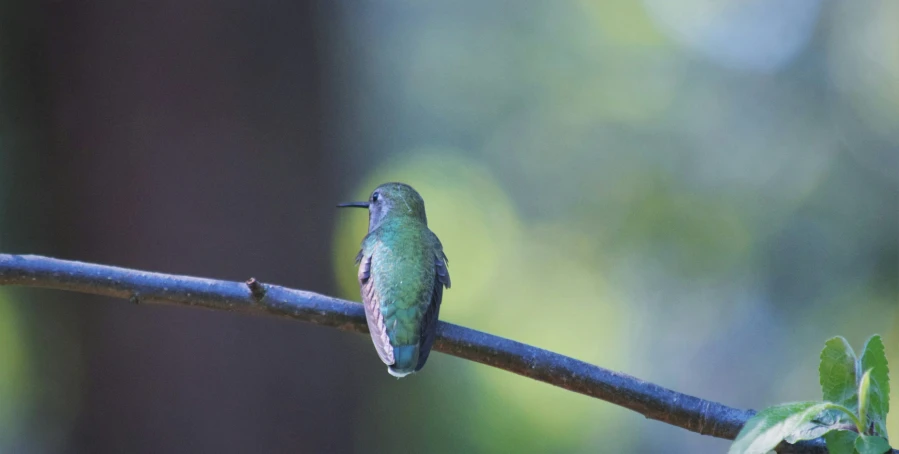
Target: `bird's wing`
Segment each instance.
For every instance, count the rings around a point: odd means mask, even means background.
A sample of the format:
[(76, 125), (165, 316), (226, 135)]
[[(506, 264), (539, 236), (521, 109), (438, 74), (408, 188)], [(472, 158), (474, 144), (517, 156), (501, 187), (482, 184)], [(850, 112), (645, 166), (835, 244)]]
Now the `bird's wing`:
[(447, 267), (447, 259), (442, 250), (438, 250), (435, 257), (435, 278), (434, 287), (430, 302), (422, 320), (421, 329), (419, 355), (418, 363), (416, 367), (416, 371), (422, 369), (428, 358), (436, 336), (436, 330), (444, 287), (450, 288), (450, 278)]
[(395, 361), (393, 351), (393, 346), (391, 345), (383, 315), (380, 308), (380, 303), (379, 296), (375, 290), (374, 279), (371, 272), (372, 255), (366, 255), (361, 250), (356, 259), (359, 263), (358, 276), (367, 322), (376, 351), (383, 362), (388, 365), (392, 365)]
[(441, 284), (447, 288), (451, 288), (451, 281), (450, 276), (448, 270), (448, 260), (444, 252), (441, 249), (436, 255), (436, 269), (437, 281)]

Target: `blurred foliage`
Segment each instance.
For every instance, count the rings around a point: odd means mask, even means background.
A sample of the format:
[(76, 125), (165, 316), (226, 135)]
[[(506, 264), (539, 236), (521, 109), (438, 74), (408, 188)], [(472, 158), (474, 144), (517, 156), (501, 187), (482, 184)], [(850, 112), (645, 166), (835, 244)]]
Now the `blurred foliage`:
[[(529, 343), (731, 405), (758, 408), (780, 401), (818, 397), (808, 392), (816, 370), (809, 360), (825, 338), (842, 331), (855, 341), (873, 331), (885, 332), (888, 345), (899, 339), (899, 134), (899, 57), (894, 2), (871, 0), (856, 8), (813, 0), (742, 2), (533, 2), (463, 0), (444, 4), (403, 1), (369, 1), (365, 12), (344, 11), (348, 46), (358, 58), (349, 87), (365, 86), (365, 93), (351, 101), (355, 119), (342, 132), (361, 178), (352, 195), (363, 198), (379, 183), (397, 180), (416, 186), (425, 199), (431, 227), (445, 243), (454, 285), (446, 294), (441, 318)], [(635, 415), (510, 375), (436, 355), (425, 371), (399, 386), (385, 377), (364, 413), (391, 410), (390, 419), (372, 418), (358, 433), (365, 446), (388, 452), (402, 441), (451, 451), (453, 434), (464, 434), (466, 451), (620, 451), (723, 452), (728, 444), (643, 423), (625, 426)], [(335, 238), (336, 275), (344, 297), (359, 299), (352, 262), (368, 222), (365, 214), (340, 213)]]
[[(899, 139), (899, 131), (896, 127), (896, 119), (899, 115), (899, 32), (895, 24), (895, 19), (899, 13), (899, 4), (889, 0), (861, 2), (856, 8), (845, 4), (836, 5), (827, 42), (830, 80), (852, 105), (852, 109), (844, 114), (848, 116), (858, 115), (865, 133), (872, 132), (895, 144)], [(896, 164), (899, 159), (893, 155), (870, 163)], [(859, 150), (864, 159), (870, 159), (871, 150)], [(895, 170), (895, 167), (884, 167), (883, 171)]]
[(29, 365), (27, 361), (28, 356), (19, 327), (22, 323), (15, 306), (8, 301), (4, 292), (0, 291), (0, 451), (12, 450), (17, 443), (23, 442), (19, 438), (25, 418), (23, 418), (29, 399), (27, 392), (28, 372)]

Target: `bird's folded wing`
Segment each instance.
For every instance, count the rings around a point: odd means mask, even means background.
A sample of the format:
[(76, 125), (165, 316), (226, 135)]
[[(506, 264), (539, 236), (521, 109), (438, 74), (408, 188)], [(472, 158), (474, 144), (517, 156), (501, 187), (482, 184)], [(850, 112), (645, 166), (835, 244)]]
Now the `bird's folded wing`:
[(421, 326), (419, 358), (416, 370), (420, 370), (425, 364), (428, 358), (434, 342), (436, 338), (436, 329), (439, 316), (439, 311), (442, 300), (443, 288), (450, 288), (450, 277), (447, 268), (445, 255), (441, 251), (437, 253), (435, 264), (435, 278), (434, 287), (430, 302), (424, 315)]
[(391, 365), (395, 362), (392, 345), (391, 345), (383, 315), (381, 311), (379, 296), (375, 290), (374, 279), (371, 272), (372, 255), (365, 256), (360, 253), (360, 263), (358, 274), (366, 317), (371, 336), (379, 356), (385, 364)]

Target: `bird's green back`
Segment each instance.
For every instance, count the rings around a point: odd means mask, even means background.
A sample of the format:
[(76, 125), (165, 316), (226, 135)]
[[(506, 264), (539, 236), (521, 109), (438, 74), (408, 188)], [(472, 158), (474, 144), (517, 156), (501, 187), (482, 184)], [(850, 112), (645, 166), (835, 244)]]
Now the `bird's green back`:
[(363, 255), (371, 257), (371, 272), (375, 290), (379, 296), (381, 309), (392, 345), (397, 346), (418, 344), (421, 330), (421, 319), (431, 301), (435, 283), (435, 257), (441, 254), (439, 242), (426, 225), (416, 218), (403, 216), (391, 216), (365, 238), (363, 245)]

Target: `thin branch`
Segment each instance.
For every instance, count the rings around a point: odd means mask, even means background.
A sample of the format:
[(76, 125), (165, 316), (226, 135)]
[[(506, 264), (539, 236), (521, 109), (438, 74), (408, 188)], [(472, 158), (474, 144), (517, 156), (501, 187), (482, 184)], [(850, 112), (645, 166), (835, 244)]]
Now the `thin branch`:
[[(219, 310), (278, 316), (359, 333), (368, 333), (362, 304), (309, 292), (261, 283), (252, 278), (246, 282), (234, 282), (165, 274), (42, 257), (0, 254), (0, 285), (15, 285), (56, 289), (121, 298), (134, 302), (184, 305)], [(737, 409), (670, 390), (625, 374), (612, 371), (555, 353), (503, 338), (441, 321), (434, 349), (438, 351), (501, 369), (628, 408), (649, 418), (702, 434), (732, 440), (755, 411)], [(778, 453), (826, 453), (823, 442), (819, 439), (794, 445), (782, 444)]]

